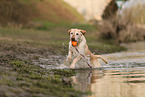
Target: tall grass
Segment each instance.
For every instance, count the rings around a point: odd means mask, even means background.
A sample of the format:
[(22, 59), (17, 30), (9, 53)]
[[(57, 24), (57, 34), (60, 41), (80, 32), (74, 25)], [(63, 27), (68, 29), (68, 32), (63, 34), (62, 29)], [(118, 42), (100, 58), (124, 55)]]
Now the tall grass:
[[(145, 14), (144, 10), (145, 8), (145, 4), (141, 4), (140, 2), (133, 2), (133, 4), (131, 3), (129, 3), (130, 5), (132, 4), (132, 6), (129, 6), (129, 5), (125, 7), (121, 10), (119, 11), (117, 15), (106, 20), (104, 20), (100, 23), (99, 28), (99, 32), (98, 34), (99, 38), (107, 39), (108, 41), (108, 39), (112, 40), (116, 43), (125, 42), (132, 42), (136, 41), (145, 40)], [(130, 0), (132, 1), (134, 0)]]
[(122, 10), (121, 19), (122, 21), (126, 21), (137, 24), (145, 24), (145, 13), (144, 8), (145, 10), (145, 4), (141, 4), (139, 3), (134, 6), (128, 7), (127, 7), (123, 9)]
[(117, 17), (114, 17), (108, 20), (104, 20), (100, 23), (98, 29), (99, 27), (99, 30), (97, 34), (100, 39), (112, 40), (116, 43), (119, 44), (117, 43), (126, 42), (133, 42), (138, 41), (145, 40), (145, 26), (143, 25), (140, 26), (136, 24), (129, 22), (131, 21), (120, 20), (120, 17), (116, 16)]

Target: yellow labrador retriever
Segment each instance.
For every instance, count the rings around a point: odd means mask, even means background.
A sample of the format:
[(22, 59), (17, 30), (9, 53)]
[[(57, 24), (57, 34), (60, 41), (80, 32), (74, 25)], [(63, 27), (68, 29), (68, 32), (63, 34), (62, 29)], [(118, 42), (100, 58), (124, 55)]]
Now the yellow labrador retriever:
[[(68, 32), (70, 36), (69, 49), (69, 50), (67, 58), (68, 60), (72, 60), (72, 55), (74, 58), (70, 66), (70, 68), (73, 68), (71, 69), (75, 68), (75, 65), (77, 62), (78, 61), (82, 58), (89, 57), (90, 64), (88, 63), (87, 63), (89, 67), (95, 68), (96, 67), (100, 67), (100, 64), (98, 60), (96, 59), (102, 59), (107, 65), (107, 61), (102, 58), (102, 56), (98, 55), (93, 55), (88, 48), (88, 47), (86, 43), (86, 39), (85, 39), (84, 35), (86, 32), (85, 30), (75, 29), (70, 29)], [(73, 42), (74, 41), (76, 42), (74, 46)]]

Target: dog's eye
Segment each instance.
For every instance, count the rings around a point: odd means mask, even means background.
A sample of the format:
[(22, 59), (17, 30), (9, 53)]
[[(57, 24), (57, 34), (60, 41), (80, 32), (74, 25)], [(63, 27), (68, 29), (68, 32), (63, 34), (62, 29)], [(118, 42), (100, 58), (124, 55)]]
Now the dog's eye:
[(79, 35), (77, 32), (76, 35)]
[(73, 34), (72, 32), (71, 34)]

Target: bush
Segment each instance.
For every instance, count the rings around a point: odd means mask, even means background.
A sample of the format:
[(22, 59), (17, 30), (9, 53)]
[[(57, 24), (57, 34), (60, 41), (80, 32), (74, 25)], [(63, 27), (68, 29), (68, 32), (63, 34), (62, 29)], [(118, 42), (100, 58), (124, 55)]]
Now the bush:
[[(143, 5), (143, 1), (140, 0), (140, 2), (135, 2), (137, 3), (133, 2), (134, 5), (130, 6), (131, 7), (126, 7), (121, 10), (121, 19), (122, 21), (126, 21), (137, 24), (145, 24), (145, 11), (144, 13), (145, 6), (145, 2)], [(130, 2), (131, 4), (133, 3), (131, 2)]]
[(128, 0), (130, 1), (126, 2), (122, 10), (119, 10), (118, 14), (116, 16), (109, 18), (108, 18), (104, 20), (99, 23), (99, 31), (98, 36), (101, 38), (106, 39), (110, 39), (115, 40), (116, 43), (125, 42), (132, 42), (136, 41), (145, 40), (145, 14), (144, 10), (145, 8), (145, 4), (143, 0), (141, 0), (137, 2), (134, 2), (137, 0)]
[(136, 41), (145, 40), (145, 25), (139, 25), (128, 22), (130, 21), (125, 21), (119, 20), (121, 19), (116, 16), (115, 18), (107, 19), (109, 20), (104, 20), (99, 23), (99, 27), (97, 28), (99, 28), (98, 37), (100, 38), (107, 39), (107, 40), (111, 39), (116, 40), (113, 42), (117, 43), (124, 42), (132, 42)]

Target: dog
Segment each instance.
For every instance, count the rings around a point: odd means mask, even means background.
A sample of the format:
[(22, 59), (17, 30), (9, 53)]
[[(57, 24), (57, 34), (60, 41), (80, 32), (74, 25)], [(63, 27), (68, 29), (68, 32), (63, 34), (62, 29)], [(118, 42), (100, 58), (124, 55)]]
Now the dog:
[[(77, 62), (81, 59), (87, 57), (89, 57), (89, 59), (90, 64), (88, 63), (87, 62), (88, 66), (92, 67), (93, 68), (100, 67), (100, 63), (99, 63), (98, 59), (102, 59), (106, 64), (108, 64), (106, 60), (101, 57), (103, 56), (99, 55), (93, 55), (89, 49), (87, 45), (86, 40), (84, 36), (84, 35), (86, 32), (85, 30), (77, 29), (70, 29), (68, 32), (70, 37), (69, 48), (68, 57), (67, 55), (67, 60), (71, 61), (73, 56), (74, 58), (70, 66), (70, 68), (74, 69)], [(72, 42), (74, 41), (78, 44), (74, 46)], [(91, 63), (91, 66), (90, 65)]]

